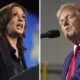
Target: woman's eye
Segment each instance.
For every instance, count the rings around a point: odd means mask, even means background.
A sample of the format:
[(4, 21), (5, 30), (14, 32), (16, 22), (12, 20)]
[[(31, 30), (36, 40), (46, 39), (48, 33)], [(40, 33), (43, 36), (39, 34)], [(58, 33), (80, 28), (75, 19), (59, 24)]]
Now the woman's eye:
[(25, 19), (26, 18), (25, 15), (21, 17)]

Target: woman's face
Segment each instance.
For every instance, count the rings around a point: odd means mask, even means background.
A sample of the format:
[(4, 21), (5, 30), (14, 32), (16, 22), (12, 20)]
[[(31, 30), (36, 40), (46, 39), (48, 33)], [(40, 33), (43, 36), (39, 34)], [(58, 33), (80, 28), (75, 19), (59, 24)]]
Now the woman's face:
[(13, 7), (11, 11), (12, 13), (12, 17), (7, 26), (7, 34), (10, 35), (14, 35), (12, 36), (18, 35), (18, 36), (23, 34), (25, 29), (26, 24), (25, 26), (26, 22), (25, 21), (25, 15), (23, 11), (20, 7), (14, 6), (16, 7)]

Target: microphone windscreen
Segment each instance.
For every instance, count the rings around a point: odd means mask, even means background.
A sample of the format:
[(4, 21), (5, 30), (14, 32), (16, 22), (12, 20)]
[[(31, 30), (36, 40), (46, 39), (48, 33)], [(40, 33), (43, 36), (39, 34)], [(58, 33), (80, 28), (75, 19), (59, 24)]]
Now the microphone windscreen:
[(55, 38), (60, 36), (60, 31), (58, 30), (51, 30), (46, 33), (41, 34), (41, 38)]

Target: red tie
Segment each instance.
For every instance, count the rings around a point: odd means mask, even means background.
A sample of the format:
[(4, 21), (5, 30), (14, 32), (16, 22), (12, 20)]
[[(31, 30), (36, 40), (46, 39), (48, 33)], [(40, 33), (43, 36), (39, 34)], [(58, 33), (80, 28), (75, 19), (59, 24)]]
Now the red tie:
[(78, 53), (80, 49), (80, 46), (77, 46), (75, 50), (75, 52), (70, 64), (69, 69), (67, 75), (66, 80), (71, 80), (72, 75), (73, 76), (75, 68), (77, 57)]

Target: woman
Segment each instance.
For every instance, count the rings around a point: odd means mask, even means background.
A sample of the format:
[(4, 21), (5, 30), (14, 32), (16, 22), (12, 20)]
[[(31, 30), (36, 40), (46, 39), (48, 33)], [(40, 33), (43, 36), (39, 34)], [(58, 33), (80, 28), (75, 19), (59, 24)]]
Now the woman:
[(12, 3), (8, 5), (3, 7), (3, 8), (0, 9), (0, 80), (7, 80), (11, 77), (15, 75), (20, 72), (24, 71), (24, 70), (28, 68), (26, 67), (24, 58), (23, 53), (26, 49), (23, 44), (23, 38), (25, 37), (26, 21), (25, 19), (26, 9), (24, 8), (20, 5), (16, 3)]

